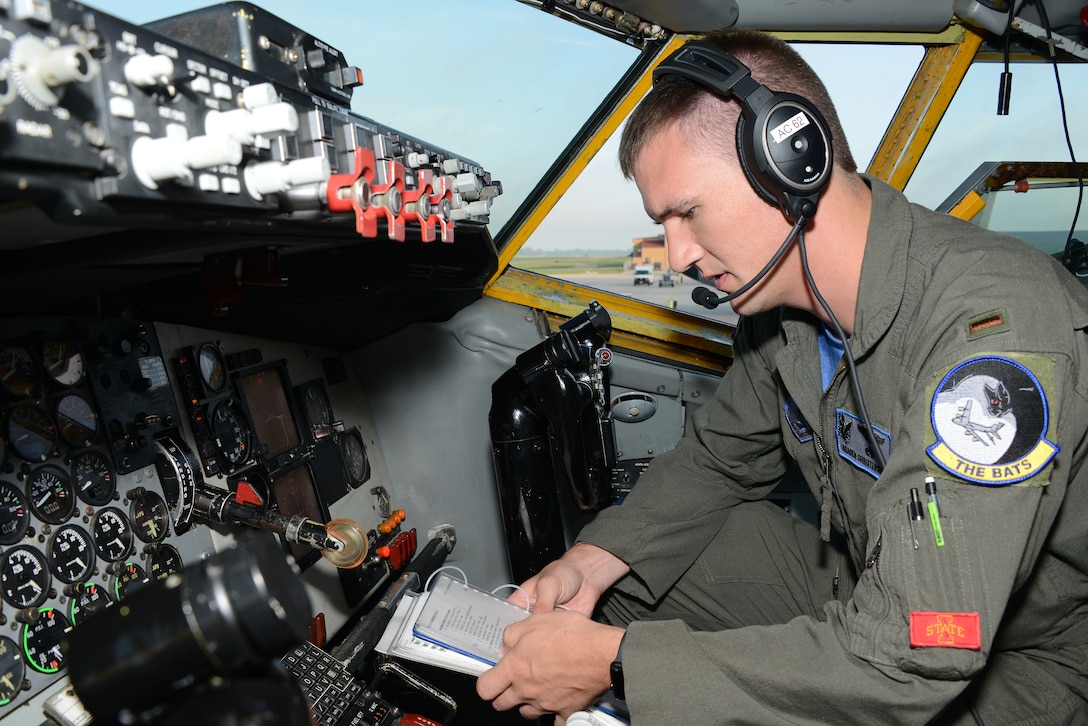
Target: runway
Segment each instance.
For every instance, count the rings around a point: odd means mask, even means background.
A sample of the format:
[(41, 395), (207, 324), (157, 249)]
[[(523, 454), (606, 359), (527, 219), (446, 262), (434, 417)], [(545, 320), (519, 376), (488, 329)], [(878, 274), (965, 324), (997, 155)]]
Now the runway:
[(738, 317), (728, 304), (722, 305), (712, 311), (694, 303), (691, 298), (691, 291), (700, 284), (682, 275), (676, 274), (671, 275), (674, 286), (660, 286), (657, 281), (661, 281), (661, 272), (656, 273), (654, 285), (634, 285), (632, 272), (616, 273), (597, 273), (593, 272), (570, 275), (563, 277), (571, 282), (587, 287), (598, 289), (614, 294), (630, 297), (657, 305), (674, 309), (697, 316), (728, 323), (736, 324)]

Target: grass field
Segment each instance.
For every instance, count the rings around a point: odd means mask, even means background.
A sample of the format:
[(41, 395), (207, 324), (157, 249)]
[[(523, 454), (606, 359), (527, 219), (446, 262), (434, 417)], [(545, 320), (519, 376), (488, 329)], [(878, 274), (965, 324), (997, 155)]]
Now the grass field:
[(612, 272), (619, 273), (624, 271), (624, 265), (630, 258), (623, 256), (594, 256), (586, 255), (564, 256), (536, 256), (518, 255), (513, 262), (514, 266), (528, 271), (555, 276), (562, 276), (584, 272), (605, 273)]

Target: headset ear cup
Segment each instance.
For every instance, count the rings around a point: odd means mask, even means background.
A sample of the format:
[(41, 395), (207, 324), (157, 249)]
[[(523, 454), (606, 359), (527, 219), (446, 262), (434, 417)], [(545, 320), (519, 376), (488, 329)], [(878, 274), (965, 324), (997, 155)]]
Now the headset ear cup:
[(749, 129), (749, 121), (744, 113), (739, 115), (736, 127), (736, 144), (739, 162), (742, 169), (751, 186), (763, 200), (774, 206), (782, 207), (779, 191), (768, 188), (758, 176), (751, 165), (755, 152), (754, 140)]
[(797, 95), (773, 92), (768, 99), (754, 107), (748, 98), (742, 99), (743, 109), (737, 124), (737, 148), (741, 166), (753, 189), (765, 200), (781, 209), (787, 218), (792, 219), (802, 211), (801, 203), (807, 199), (812, 210), (806, 216), (813, 214), (816, 200), (830, 177), (833, 163), (830, 131), (822, 115), (811, 103)]

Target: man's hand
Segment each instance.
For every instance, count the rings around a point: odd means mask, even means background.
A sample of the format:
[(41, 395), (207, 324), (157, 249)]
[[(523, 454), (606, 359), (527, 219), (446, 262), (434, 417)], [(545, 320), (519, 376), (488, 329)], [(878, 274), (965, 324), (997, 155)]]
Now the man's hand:
[(509, 599), (522, 607), (530, 607), (534, 613), (548, 612), (559, 606), (591, 616), (601, 594), (629, 571), (629, 566), (622, 560), (606, 550), (589, 544), (577, 543), (560, 558), (546, 566), (540, 573), (526, 581)]
[(579, 612), (552, 611), (535, 613), (527, 619), (507, 627), (503, 635), (504, 655), (497, 665), (479, 677), (476, 690), (483, 700), (491, 701), (495, 709), (503, 711), (517, 707), (522, 716), (531, 719), (550, 713), (556, 713), (559, 724), (569, 715), (592, 704), (610, 685), (609, 665), (617, 653), (624, 629), (595, 622)]

